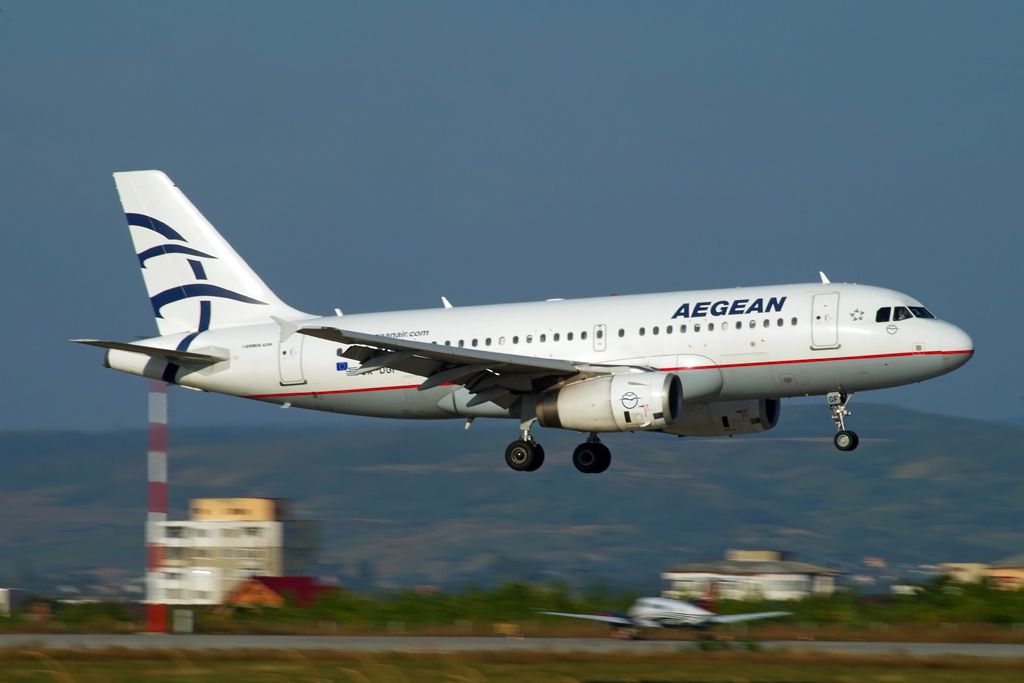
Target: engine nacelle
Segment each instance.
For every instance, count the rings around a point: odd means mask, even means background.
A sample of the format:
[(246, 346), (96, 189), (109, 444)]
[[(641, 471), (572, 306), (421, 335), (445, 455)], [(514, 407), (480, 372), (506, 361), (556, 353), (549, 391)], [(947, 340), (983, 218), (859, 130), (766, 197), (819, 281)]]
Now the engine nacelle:
[(661, 372), (638, 372), (617, 374), (584, 380), (540, 395), (536, 401), (536, 415), (541, 426), (593, 432), (602, 432), (664, 429), (678, 421), (683, 413), (682, 384), (677, 374)]
[(767, 431), (777, 425), (781, 410), (781, 401), (777, 399), (748, 400), (707, 402), (687, 404), (685, 414), (679, 421), (664, 430), (668, 433), (695, 436), (717, 436)]

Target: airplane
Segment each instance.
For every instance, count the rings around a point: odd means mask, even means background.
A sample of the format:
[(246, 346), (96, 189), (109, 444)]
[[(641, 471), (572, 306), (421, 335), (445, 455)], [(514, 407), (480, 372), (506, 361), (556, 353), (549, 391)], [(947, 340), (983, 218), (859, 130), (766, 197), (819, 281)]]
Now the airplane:
[(716, 436), (763, 432), (778, 425), (782, 398), (824, 394), (835, 427), (834, 446), (844, 452), (857, 448), (860, 437), (847, 427), (848, 404), (855, 392), (899, 386), (944, 375), (964, 365), (975, 353), (971, 336), (953, 324), (936, 318), (923, 304), (906, 294), (875, 286), (833, 283), (821, 272), (820, 282), (477, 306), (453, 306), (445, 296), (435, 309), (315, 316), (291, 307), (277, 297), (164, 172), (152, 170), (113, 173), (160, 335), (138, 341), (70, 340), (105, 349), (105, 367), (199, 391), (223, 393), (282, 406), (386, 418), (465, 420), (466, 429), (479, 417), (519, 420), (518, 437), (506, 447), (505, 462), (514, 471), (536, 471), (545, 461), (545, 451), (531, 431), (537, 425), (588, 434), (572, 454), (573, 465), (582, 473), (603, 473), (610, 465), (611, 453), (598, 434), (641, 431), (680, 436)]
[(541, 614), (589, 620), (607, 623), (614, 629), (619, 629), (632, 638), (636, 638), (642, 629), (674, 629), (687, 628), (706, 629), (717, 624), (726, 624), (788, 616), (792, 612), (778, 611), (720, 615), (689, 602), (670, 598), (652, 597), (644, 597), (635, 601), (626, 614), (579, 614), (545, 611)]

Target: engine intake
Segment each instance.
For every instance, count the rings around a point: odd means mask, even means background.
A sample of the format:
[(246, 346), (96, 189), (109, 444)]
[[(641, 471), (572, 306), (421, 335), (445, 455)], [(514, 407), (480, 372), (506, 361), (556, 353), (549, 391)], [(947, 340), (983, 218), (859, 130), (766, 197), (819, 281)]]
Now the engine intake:
[(536, 404), (536, 417), (542, 426), (593, 432), (602, 432), (664, 429), (678, 421), (682, 415), (683, 391), (679, 376), (673, 373), (657, 372), (639, 372), (618, 374), (585, 380), (539, 395)]

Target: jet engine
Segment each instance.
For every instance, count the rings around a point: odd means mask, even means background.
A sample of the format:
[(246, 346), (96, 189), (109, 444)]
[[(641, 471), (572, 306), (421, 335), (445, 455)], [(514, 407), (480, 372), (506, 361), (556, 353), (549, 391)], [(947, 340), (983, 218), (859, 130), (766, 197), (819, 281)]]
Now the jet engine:
[(638, 372), (602, 376), (577, 382), (539, 395), (536, 400), (536, 415), (541, 426), (593, 432), (648, 430), (662, 430), (676, 423), (682, 415), (683, 392), (680, 377), (674, 373), (656, 372)]
[(781, 401), (775, 399), (729, 401), (687, 403), (685, 415), (679, 420), (663, 430), (667, 433), (696, 436), (719, 436), (767, 431), (777, 425), (781, 410)]

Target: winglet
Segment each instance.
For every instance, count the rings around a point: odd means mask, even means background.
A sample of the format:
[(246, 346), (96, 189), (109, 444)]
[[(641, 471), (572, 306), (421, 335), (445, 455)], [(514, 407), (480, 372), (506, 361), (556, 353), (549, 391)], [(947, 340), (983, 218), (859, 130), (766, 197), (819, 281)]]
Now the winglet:
[(823, 271), (819, 271), (819, 275), (823, 284), (829, 284), (830, 282), (829, 278), (827, 276)]

